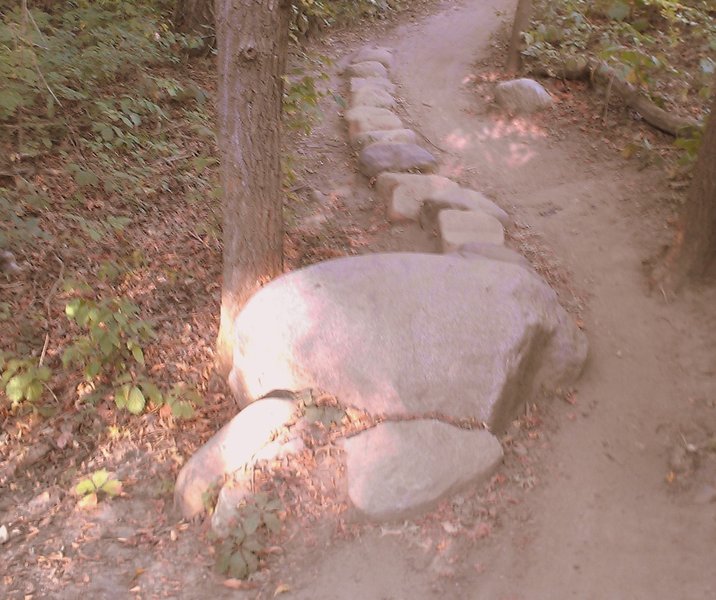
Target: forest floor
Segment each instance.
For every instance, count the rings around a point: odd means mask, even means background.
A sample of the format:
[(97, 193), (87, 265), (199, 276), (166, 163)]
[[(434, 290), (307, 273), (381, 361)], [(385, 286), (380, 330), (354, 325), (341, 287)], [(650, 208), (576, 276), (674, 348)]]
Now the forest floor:
[[(602, 100), (583, 82), (544, 81), (557, 101), (554, 109), (530, 118), (508, 118), (492, 106), (492, 83), (501, 77), (506, 22), (513, 6), (504, 0), (448, 1), (417, 5), (398, 20), (369, 30), (334, 32), (316, 42), (314, 50), (336, 59), (326, 84), (346, 97), (340, 70), (351, 52), (368, 43), (394, 48), (403, 122), (418, 131), (441, 162), (440, 173), (488, 195), (516, 219), (507, 243), (522, 252), (557, 291), (564, 306), (582, 326), (590, 342), (590, 360), (575, 393), (532, 404), (502, 437), (506, 462), (486, 489), (465, 491), (421, 519), (379, 527), (346, 522), (320, 511), (289, 526), (263, 571), (249, 583), (227, 582), (211, 570), (214, 560), (206, 525), (182, 523), (171, 509), (173, 478), (185, 457), (233, 414), (234, 408), (218, 382), (214, 388), (213, 405), (179, 428), (168, 432), (162, 415), (149, 415), (139, 430), (106, 444), (81, 446), (72, 462), (52, 459), (30, 467), (0, 499), (0, 516), (18, 530), (1, 550), (0, 596), (11, 598), (225, 597), (229, 598), (368, 599), (476, 598), (512, 600), (559, 598), (713, 598), (716, 594), (713, 554), (716, 524), (716, 278), (695, 283), (676, 298), (649, 289), (646, 268), (670, 239), (669, 223), (684, 196), (659, 163), (621, 155), (621, 150), (637, 136), (647, 136), (656, 147), (670, 143), (616, 104), (605, 113)], [(367, 180), (357, 173), (338, 105), (329, 94), (321, 103), (321, 118), (310, 135), (294, 138), (297, 184), (287, 211), (289, 263), (294, 267), (337, 255), (386, 251), (435, 251), (437, 241), (417, 225), (390, 225)], [(124, 481), (124, 495), (83, 511), (59, 481), (67, 468), (110, 467)], [(195, 344), (196, 329), (207, 346), (215, 334), (217, 307), (214, 297), (196, 312), (192, 329), (177, 329), (177, 342)], [(207, 255), (209, 276), (218, 272), (220, 256), (215, 251)], [(474, 526), (463, 527), (466, 512)]]

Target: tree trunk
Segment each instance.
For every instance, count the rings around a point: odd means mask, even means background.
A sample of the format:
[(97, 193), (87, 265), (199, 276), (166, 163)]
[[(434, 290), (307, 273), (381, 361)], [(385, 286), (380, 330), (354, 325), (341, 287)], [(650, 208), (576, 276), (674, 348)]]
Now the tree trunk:
[(506, 67), (506, 71), (511, 74), (515, 74), (519, 71), (521, 64), (521, 53), (522, 41), (521, 34), (528, 29), (530, 22), (532, 7), (532, 0), (518, 0), (513, 25), (508, 51)]
[(216, 42), (215, 35), (214, 0), (176, 0), (173, 20), (176, 31), (201, 37), (204, 42), (204, 47), (209, 48), (214, 47)]
[(280, 151), (280, 132), (283, 83), (287, 51), (290, 4), (284, 0), (217, 0), (216, 9), (218, 52), (218, 121), (222, 187), (224, 196), (224, 266), (220, 329), (217, 345), (217, 370), (225, 376), (230, 370), (233, 346), (232, 325), (238, 312), (255, 291), (283, 270), (283, 232)]
[(688, 192), (687, 201), (677, 227), (673, 242), (664, 259), (656, 268), (652, 276), (652, 284), (666, 291), (676, 291), (690, 277), (698, 277), (704, 273), (716, 255), (716, 93), (711, 106), (711, 113), (703, 135), (691, 185)]

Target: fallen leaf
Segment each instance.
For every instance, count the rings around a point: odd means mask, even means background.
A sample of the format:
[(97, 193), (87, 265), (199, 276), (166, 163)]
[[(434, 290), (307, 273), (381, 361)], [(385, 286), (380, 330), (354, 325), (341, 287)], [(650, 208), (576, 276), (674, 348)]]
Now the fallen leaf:
[(275, 597), (283, 593), (289, 592), (291, 589), (289, 585), (282, 583), (277, 586), (277, 587), (274, 592), (273, 597)]

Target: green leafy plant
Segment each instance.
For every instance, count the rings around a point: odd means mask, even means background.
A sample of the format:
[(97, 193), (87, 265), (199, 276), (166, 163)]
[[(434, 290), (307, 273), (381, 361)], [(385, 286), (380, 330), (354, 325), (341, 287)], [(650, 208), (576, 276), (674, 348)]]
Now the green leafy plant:
[(238, 579), (244, 579), (259, 569), (261, 554), (265, 551), (269, 535), (278, 533), (282, 527), (279, 512), (284, 507), (278, 498), (270, 498), (266, 493), (258, 493), (239, 510), (238, 525), (233, 529), (229, 537), (222, 541), (218, 549), (216, 567), (219, 572)]
[(122, 491), (122, 482), (110, 475), (106, 469), (102, 469), (95, 472), (89, 477), (82, 480), (75, 486), (74, 491), (76, 495), (80, 496), (80, 507), (86, 507), (96, 505), (98, 501), (101, 497), (110, 498), (120, 495)]
[(52, 374), (51, 369), (45, 366), (38, 366), (34, 361), (24, 358), (8, 358), (0, 352), (0, 386), (4, 389), (6, 397), (10, 402), (13, 409), (23, 402), (35, 403), (40, 400), (47, 384)]

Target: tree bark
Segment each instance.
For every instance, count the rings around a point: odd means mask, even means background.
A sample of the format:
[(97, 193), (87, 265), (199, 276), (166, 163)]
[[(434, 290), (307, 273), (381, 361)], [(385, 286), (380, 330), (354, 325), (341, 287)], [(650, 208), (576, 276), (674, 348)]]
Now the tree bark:
[(521, 34), (528, 29), (530, 22), (532, 7), (532, 0), (518, 0), (513, 25), (508, 51), (506, 67), (506, 71), (511, 74), (515, 74), (519, 71), (521, 64), (521, 53), (522, 41)]
[(216, 9), (218, 52), (218, 122), (221, 165), (221, 180), (224, 196), (224, 265), (220, 329), (217, 344), (217, 369), (224, 377), (230, 371), (233, 348), (232, 325), (239, 311), (255, 291), (283, 270), (283, 232), (280, 151), (280, 132), (283, 83), (287, 52), (290, 3), (284, 0), (217, 0)]
[(660, 287), (664, 291), (677, 291), (688, 278), (702, 275), (716, 256), (716, 95), (714, 95), (709, 119), (704, 132), (685, 206), (676, 228), (674, 239), (662, 262), (656, 267), (652, 275), (652, 285)]

